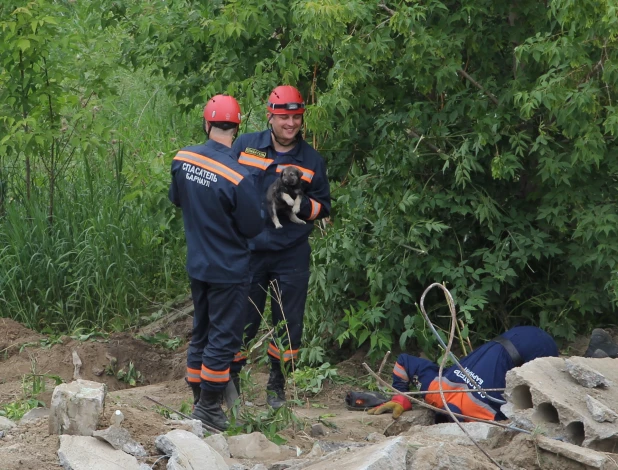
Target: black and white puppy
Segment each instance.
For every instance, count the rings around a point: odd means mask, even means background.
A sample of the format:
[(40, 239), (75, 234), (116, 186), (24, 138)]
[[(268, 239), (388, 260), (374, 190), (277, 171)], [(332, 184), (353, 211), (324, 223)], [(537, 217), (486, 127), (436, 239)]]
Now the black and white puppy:
[(290, 220), (297, 224), (306, 224), (306, 222), (298, 218), (296, 214), (300, 211), (300, 206), (303, 194), (301, 183), (302, 172), (296, 166), (286, 166), (281, 172), (280, 178), (271, 184), (267, 191), (267, 199), (269, 216), (277, 229), (282, 228), (281, 224), (278, 217), (278, 212), (287, 215)]

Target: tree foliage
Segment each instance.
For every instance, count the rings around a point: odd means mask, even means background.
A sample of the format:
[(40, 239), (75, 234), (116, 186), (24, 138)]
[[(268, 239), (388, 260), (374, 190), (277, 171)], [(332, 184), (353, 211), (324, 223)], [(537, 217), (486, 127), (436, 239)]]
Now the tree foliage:
[(229, 92), (240, 99), (252, 130), (265, 126), (263, 104), (271, 88), (280, 83), (297, 84), (309, 103), (305, 135), (327, 159), (334, 200), (333, 219), (314, 236), (314, 263), (309, 304), (310, 337), (339, 338), (340, 342), (369, 343), (375, 351), (422, 334), (414, 304), (425, 286), (434, 281), (445, 282), (456, 298), (462, 317), (481, 338), (518, 323), (538, 324), (557, 336), (571, 339), (576, 332), (611, 320), (614, 313), (617, 251), (616, 177), (618, 170), (616, 154), (617, 12), (613, 2), (559, 0), (548, 3), (533, 1), (344, 1), (326, 0), (270, 2), (259, 0), (143, 2), (136, 0), (96, 4), (106, 21), (124, 26), (135, 40), (124, 44), (124, 59), (136, 67), (155, 62), (155, 71), (168, 78), (168, 91), (189, 111), (214, 93)]
[[(454, 295), (462, 318), (477, 338), (484, 338), (515, 324), (537, 324), (561, 339), (614, 320), (617, 279), (615, 273), (617, 259), (616, 156), (617, 11), (614, 2), (558, 0), (552, 2), (488, 0), (462, 1), (302, 0), (267, 2), (260, 0), (94, 0), (82, 8), (83, 19), (97, 23), (81, 36), (103, 34), (116, 38), (117, 57), (137, 74), (150, 73), (175, 101), (171, 116), (183, 111), (199, 120), (197, 109), (213, 94), (227, 92), (239, 98), (246, 118), (245, 132), (265, 128), (264, 103), (271, 89), (282, 82), (298, 86), (308, 102), (304, 136), (326, 157), (334, 202), (332, 219), (315, 230), (305, 359), (316, 361), (333, 337), (342, 345), (368, 344), (374, 353), (415, 339), (425, 344), (425, 331), (414, 304), (430, 282), (444, 282)], [(20, 86), (19, 53), (45, 55), (32, 40), (26, 48), (27, 20), (19, 34), (2, 43), (3, 83), (10, 84), (4, 122), (22, 129), (1, 144), (14, 146), (22, 164), (28, 154), (49, 162), (51, 141), (67, 139), (42, 105), (38, 108), (45, 132), (42, 143), (29, 143), (19, 105), (25, 88), (31, 103), (46, 103), (44, 74), (33, 74), (33, 87)], [(135, 202), (145, 203), (145, 213), (164, 215), (164, 228), (174, 216), (162, 209), (166, 172), (151, 173), (152, 183), (145, 188), (137, 166), (123, 171)], [(65, 67), (67, 89), (52, 99), (59, 100), (80, 83), (82, 95), (88, 88), (86, 69)], [(80, 118), (68, 100), (52, 107), (67, 110), (68, 124)], [(48, 54), (62, 64), (74, 64), (62, 51)], [(61, 1), (33, 3), (59, 9), (70, 5)], [(36, 28), (59, 28), (45, 22)], [(25, 145), (41, 145), (31, 153)]]

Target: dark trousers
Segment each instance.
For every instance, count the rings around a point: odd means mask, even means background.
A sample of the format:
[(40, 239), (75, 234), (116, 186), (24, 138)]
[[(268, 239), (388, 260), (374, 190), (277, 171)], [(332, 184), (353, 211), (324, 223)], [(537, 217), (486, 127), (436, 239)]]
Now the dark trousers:
[[(272, 322), (282, 350), (271, 339), (268, 350), (272, 368), (279, 368), (281, 358), (286, 363), (296, 359), (301, 342), (303, 327), (303, 320), (309, 280), (310, 247), (308, 241), (298, 246), (275, 252), (253, 252), (251, 258), (251, 268), (252, 280), (246, 312), (245, 345), (256, 337), (264, 311), (268, 292), (270, 291)], [(238, 373), (247, 360), (244, 354), (240, 353), (235, 356), (231, 369), (233, 373)]]
[(246, 306), (249, 289), (249, 283), (233, 284), (209, 283), (190, 278), (191, 288), (195, 310), (192, 335), (188, 350), (187, 361), (187, 383), (200, 383), (202, 389), (212, 391), (220, 391), (224, 390), (230, 378), (230, 367), (235, 353), (239, 351), (242, 344), (243, 328), (245, 324)]

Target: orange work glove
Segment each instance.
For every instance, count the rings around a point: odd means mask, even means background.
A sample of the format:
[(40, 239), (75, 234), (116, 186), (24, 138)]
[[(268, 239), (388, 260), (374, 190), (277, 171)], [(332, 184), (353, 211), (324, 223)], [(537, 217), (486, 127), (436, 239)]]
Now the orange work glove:
[(368, 410), (368, 414), (377, 415), (392, 411), (393, 415), (393, 419), (399, 418), (404, 411), (408, 411), (412, 409), (412, 405), (406, 397), (402, 395), (397, 395), (392, 397), (391, 401), (387, 402), (372, 409)]

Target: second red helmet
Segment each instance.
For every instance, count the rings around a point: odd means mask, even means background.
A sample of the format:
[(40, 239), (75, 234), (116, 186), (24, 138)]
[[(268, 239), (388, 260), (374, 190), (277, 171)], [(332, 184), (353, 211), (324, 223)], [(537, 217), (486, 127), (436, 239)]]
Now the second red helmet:
[(274, 114), (304, 114), (305, 110), (305, 105), (301, 93), (295, 87), (287, 85), (283, 85), (275, 88), (270, 95), (267, 106), (267, 112)]
[(204, 119), (208, 122), (226, 122), (240, 124), (241, 120), (241, 110), (239, 104), (232, 96), (226, 95), (216, 95), (208, 101), (204, 109)]

